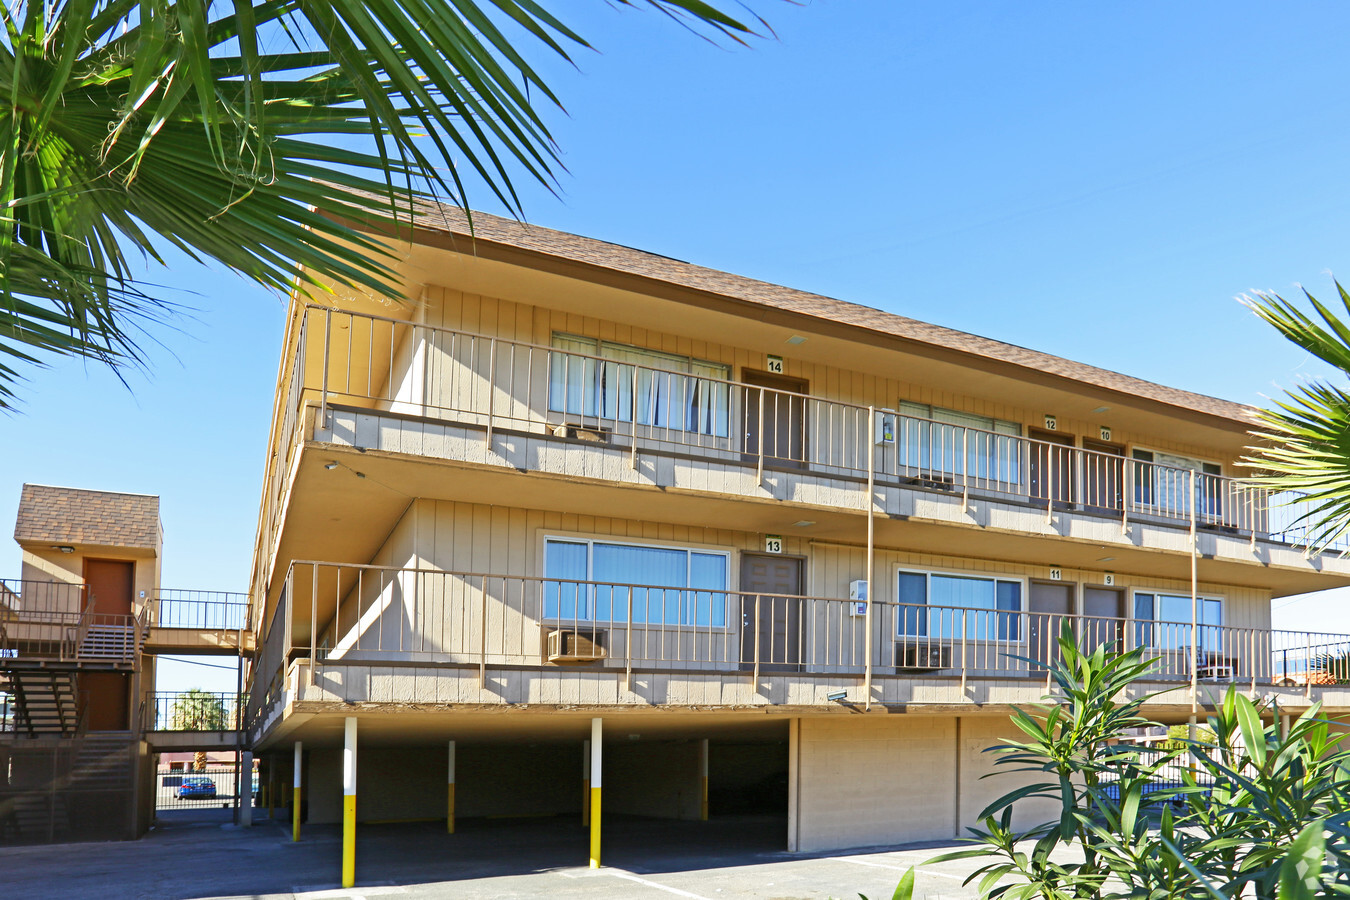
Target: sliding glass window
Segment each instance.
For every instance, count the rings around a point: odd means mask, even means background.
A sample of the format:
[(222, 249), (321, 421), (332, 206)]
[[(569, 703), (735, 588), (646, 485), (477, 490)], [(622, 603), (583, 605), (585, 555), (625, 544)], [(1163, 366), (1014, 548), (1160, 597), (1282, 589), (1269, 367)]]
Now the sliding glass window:
[[(1138, 645), (1160, 650), (1177, 651), (1189, 649), (1191, 642), (1192, 601), (1190, 596), (1159, 593), (1135, 593), (1134, 598), (1134, 612), (1136, 641)], [(1200, 648), (1205, 651), (1218, 650), (1222, 644), (1222, 600), (1202, 597), (1197, 600), (1196, 614), (1198, 618)]]
[(595, 621), (616, 624), (629, 622), (629, 609), (634, 623), (726, 627), (729, 554), (689, 549), (548, 537), (545, 546), (543, 613), (546, 619)]
[(984, 481), (1012, 484), (1020, 483), (1020, 427), (1017, 423), (904, 401), (900, 406), (901, 418), (897, 451), (900, 456), (900, 465), (913, 469), (965, 476)]
[(897, 620), (897, 630), (900, 637), (918, 637), (952, 639), (966, 638), (1019, 641), (1019, 615), (1022, 609), (1022, 582), (1015, 580), (988, 577), (900, 571), (898, 575), (897, 597), (900, 605)]
[(554, 334), (550, 356), (549, 409), (554, 412), (723, 437), (728, 435), (730, 412), (729, 366), (622, 344), (563, 334)]

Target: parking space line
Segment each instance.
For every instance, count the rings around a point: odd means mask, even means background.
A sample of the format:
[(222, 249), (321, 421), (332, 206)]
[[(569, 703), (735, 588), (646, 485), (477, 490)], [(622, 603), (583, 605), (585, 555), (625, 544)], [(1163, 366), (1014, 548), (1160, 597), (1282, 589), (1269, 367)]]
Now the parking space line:
[(645, 879), (625, 870), (610, 868), (603, 868), (600, 873), (635, 882), (651, 888), (694, 900), (710, 900), (710, 898), (680, 889)]
[(863, 859), (855, 857), (828, 857), (832, 860), (852, 863), (865, 866), (887, 869), (903, 872), (916, 867), (916, 874), (931, 875), (962, 881), (966, 880), (964, 876), (960, 876), (928, 869), (917, 869), (917, 867), (892, 865)]

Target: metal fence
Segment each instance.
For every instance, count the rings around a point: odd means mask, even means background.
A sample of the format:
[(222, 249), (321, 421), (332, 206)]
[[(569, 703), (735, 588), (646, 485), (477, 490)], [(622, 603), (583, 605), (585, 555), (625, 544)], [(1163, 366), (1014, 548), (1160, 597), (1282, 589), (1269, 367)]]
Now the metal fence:
[(167, 764), (161, 762), (155, 771), (155, 807), (157, 812), (181, 810), (228, 809), (235, 807), (238, 796), (239, 768), (234, 753), (228, 761), (218, 759), (202, 764), (200, 768), (190, 761)]

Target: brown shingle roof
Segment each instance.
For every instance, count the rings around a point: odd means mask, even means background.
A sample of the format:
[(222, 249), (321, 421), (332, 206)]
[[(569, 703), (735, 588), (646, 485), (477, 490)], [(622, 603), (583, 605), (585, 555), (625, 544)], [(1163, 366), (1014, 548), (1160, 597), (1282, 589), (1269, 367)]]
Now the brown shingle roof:
[(14, 536), (19, 543), (83, 544), (152, 549), (158, 547), (160, 534), (159, 501), (158, 496), (77, 489), (25, 483), (22, 489)]
[[(1177, 389), (1045, 353), (897, 315), (874, 308), (706, 268), (637, 249), (536, 226), (479, 212), (473, 213), (473, 237), (479, 240), (559, 257), (600, 268), (656, 280), (760, 306), (799, 313), (903, 339), (1002, 362), (1081, 383), (1234, 421), (1246, 427), (1254, 423), (1255, 408), (1234, 402)], [(468, 223), (461, 208), (427, 202), (420, 207), (416, 223), (420, 228), (469, 237)], [(473, 247), (466, 245), (463, 252), (473, 253)]]

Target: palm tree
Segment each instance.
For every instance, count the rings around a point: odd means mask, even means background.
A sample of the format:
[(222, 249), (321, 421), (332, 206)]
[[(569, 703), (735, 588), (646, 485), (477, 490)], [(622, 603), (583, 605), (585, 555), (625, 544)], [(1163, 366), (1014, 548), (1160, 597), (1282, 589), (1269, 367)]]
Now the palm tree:
[[(465, 205), (465, 176), (473, 175), (514, 215), (522, 211), (511, 179), (522, 176), (551, 185), (560, 163), (538, 106), (561, 105), (516, 44), (565, 58), (588, 44), (537, 0), (52, 0), (0, 4), (0, 358), (0, 409), (12, 405), (20, 364), (39, 364), (48, 353), (84, 355), (115, 365), (139, 361), (138, 331), (170, 308), (134, 273), (129, 255), (160, 261), (159, 247), (174, 246), (196, 260), (216, 262), (278, 291), (356, 286), (399, 297), (387, 252), (368, 229), (397, 235), (417, 199), (429, 196)], [(618, 0), (622, 5), (648, 5), (710, 39), (743, 40), (752, 29), (718, 8), (717, 0)]]
[[(1319, 379), (1290, 390), (1268, 410), (1259, 412), (1261, 444), (1251, 448), (1242, 463), (1256, 472), (1254, 480), (1276, 492), (1300, 492), (1308, 510), (1297, 523), (1307, 529), (1309, 547), (1320, 551), (1350, 531), (1350, 393), (1343, 387)], [(1247, 306), (1292, 342), (1350, 378), (1350, 320), (1339, 315), (1305, 290), (1305, 295), (1315, 314), (1316, 319), (1279, 295), (1262, 293), (1247, 299)], [(1350, 317), (1350, 295), (1337, 281), (1336, 286), (1342, 304)]]

